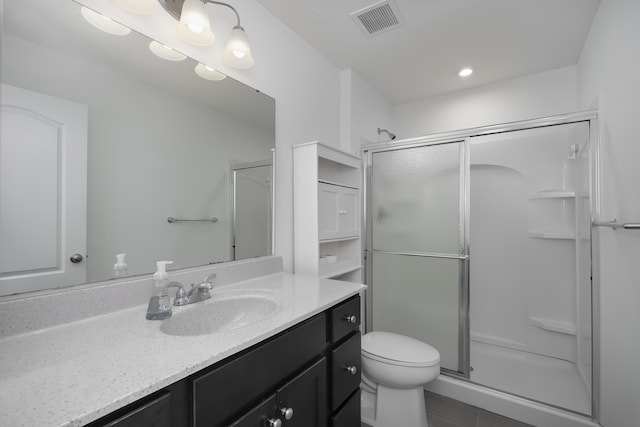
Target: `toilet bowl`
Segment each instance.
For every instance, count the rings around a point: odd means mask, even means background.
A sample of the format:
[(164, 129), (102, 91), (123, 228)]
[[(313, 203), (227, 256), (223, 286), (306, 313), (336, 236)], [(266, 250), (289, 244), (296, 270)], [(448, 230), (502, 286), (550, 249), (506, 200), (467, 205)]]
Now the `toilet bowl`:
[(427, 427), (427, 422), (423, 386), (437, 377), (440, 370), (440, 356), (438, 351), (424, 342), (402, 335), (386, 332), (375, 331), (362, 336), (362, 376), (361, 391), (362, 421), (374, 427), (390, 427), (394, 426), (411, 427)]

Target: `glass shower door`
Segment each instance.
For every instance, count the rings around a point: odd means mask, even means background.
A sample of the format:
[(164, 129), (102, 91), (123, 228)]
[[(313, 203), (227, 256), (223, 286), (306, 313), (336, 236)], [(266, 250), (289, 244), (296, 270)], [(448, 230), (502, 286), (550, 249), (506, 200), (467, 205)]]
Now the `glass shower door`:
[(413, 337), (434, 346), (441, 354), (441, 367), (468, 376), (468, 322), (466, 313), (468, 307), (467, 266), (468, 260), (465, 237), (465, 141), (450, 142), (371, 152), (367, 153), (369, 180), (367, 259), (367, 282), (370, 286), (370, 330), (393, 332)]

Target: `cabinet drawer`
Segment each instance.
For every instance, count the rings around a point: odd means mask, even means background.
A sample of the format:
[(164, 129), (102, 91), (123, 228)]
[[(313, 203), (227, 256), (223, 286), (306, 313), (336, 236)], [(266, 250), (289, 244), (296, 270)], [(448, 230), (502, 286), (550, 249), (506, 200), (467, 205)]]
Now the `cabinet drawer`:
[(330, 313), (331, 325), (331, 342), (335, 343), (354, 330), (357, 329), (360, 324), (360, 297), (357, 296), (345, 302), (344, 302), (332, 309)]
[(331, 392), (331, 410), (334, 411), (358, 388), (361, 380), (361, 337), (360, 333), (356, 331), (349, 339), (332, 351), (331, 366), (331, 375), (332, 381)]
[(290, 376), (313, 358), (324, 351), (326, 347), (326, 319), (324, 314), (313, 318), (257, 347), (251, 349), (239, 357), (200, 376), (193, 380), (193, 417), (195, 427), (213, 427), (227, 424), (231, 417), (236, 416), (245, 406), (271, 391), (284, 379)]
[(341, 409), (332, 417), (331, 427), (352, 427), (361, 425), (361, 412), (360, 389), (357, 389), (355, 393), (351, 396)]

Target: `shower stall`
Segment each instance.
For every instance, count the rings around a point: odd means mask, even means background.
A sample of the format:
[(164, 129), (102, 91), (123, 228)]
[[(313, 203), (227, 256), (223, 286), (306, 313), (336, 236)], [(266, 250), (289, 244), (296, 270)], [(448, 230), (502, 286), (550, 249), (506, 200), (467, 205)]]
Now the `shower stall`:
[(598, 207), (597, 146), (595, 139), (595, 112), (586, 112), (427, 136), (396, 142), (369, 144), (362, 148), (365, 170), (365, 280), (367, 284), (367, 330), (384, 330), (414, 337), (439, 349), (443, 374), (452, 381), (481, 387), (590, 419), (597, 419), (597, 358), (594, 354), (596, 335), (597, 300), (591, 271), (597, 260), (592, 247), (592, 220)]

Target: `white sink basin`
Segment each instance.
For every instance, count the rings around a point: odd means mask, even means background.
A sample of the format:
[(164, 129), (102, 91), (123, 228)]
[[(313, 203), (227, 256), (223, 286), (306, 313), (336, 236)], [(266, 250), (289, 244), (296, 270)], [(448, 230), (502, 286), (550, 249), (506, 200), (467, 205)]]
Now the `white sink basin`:
[(240, 290), (218, 291), (213, 289), (211, 299), (200, 302), (178, 309), (174, 308), (174, 312), (171, 318), (162, 321), (160, 330), (168, 335), (185, 336), (192, 336), (226, 332), (247, 326), (263, 320), (275, 314), (281, 305), (276, 293), (259, 290)]

